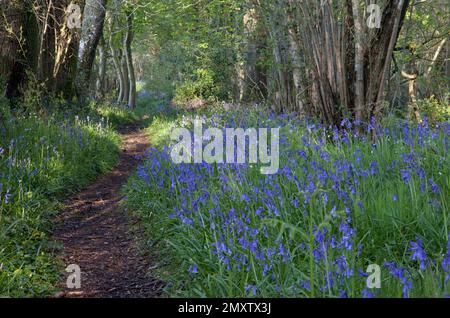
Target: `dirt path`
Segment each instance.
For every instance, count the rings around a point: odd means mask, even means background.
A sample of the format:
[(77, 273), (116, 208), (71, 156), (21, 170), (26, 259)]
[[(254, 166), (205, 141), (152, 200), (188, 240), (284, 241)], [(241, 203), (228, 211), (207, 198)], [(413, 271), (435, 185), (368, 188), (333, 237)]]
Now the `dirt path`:
[(148, 275), (152, 267), (151, 259), (140, 254), (135, 245), (134, 235), (130, 233), (130, 226), (132, 221), (119, 206), (122, 197), (120, 190), (138, 163), (136, 156), (142, 156), (148, 147), (147, 138), (138, 126), (127, 126), (120, 130), (122, 135), (123, 143), (119, 164), (109, 173), (99, 179), (85, 190), (66, 201), (65, 208), (58, 217), (57, 227), (53, 233), (55, 240), (63, 245), (61, 256), (64, 265), (75, 264), (79, 265), (81, 269), (81, 289), (76, 290), (66, 289), (66, 278), (68, 274), (64, 275), (64, 280), (61, 284), (62, 291), (57, 297), (157, 297), (162, 283)]

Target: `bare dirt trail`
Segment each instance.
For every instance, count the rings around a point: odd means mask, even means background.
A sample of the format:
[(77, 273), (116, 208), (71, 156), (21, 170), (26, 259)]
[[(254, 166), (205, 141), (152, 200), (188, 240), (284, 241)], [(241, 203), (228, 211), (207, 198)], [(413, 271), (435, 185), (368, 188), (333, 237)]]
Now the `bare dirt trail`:
[(134, 170), (139, 161), (138, 157), (142, 156), (149, 145), (146, 137), (137, 124), (120, 128), (123, 142), (119, 163), (112, 171), (98, 179), (95, 183), (65, 202), (65, 208), (57, 218), (57, 227), (53, 232), (54, 239), (63, 245), (60, 257), (64, 265), (75, 264), (81, 267), (81, 289), (67, 289), (66, 284), (66, 274), (61, 284), (62, 291), (56, 297), (80, 297), (125, 298), (156, 297), (160, 294), (161, 282), (149, 275), (152, 265), (151, 257), (146, 257), (140, 254), (135, 243), (135, 235), (129, 231), (133, 221), (120, 207), (120, 203), (123, 198), (119, 191)]

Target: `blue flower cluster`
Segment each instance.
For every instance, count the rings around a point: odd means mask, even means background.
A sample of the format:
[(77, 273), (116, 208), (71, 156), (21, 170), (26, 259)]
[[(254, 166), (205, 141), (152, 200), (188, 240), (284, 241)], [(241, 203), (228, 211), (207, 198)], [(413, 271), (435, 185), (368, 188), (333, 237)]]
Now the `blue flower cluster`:
[[(138, 178), (132, 185), (133, 191), (150, 193), (149, 206), (163, 207), (167, 214), (179, 235), (171, 241), (178, 251), (186, 249), (184, 261), (192, 278), (210, 276), (233, 277), (231, 282), (222, 283), (249, 296), (262, 295), (306, 296), (373, 297), (378, 293), (365, 288), (365, 267), (377, 260), (382, 263), (402, 287), (403, 296), (408, 297), (413, 286), (413, 279), (407, 268), (398, 268), (395, 262), (383, 259), (382, 254), (373, 252), (381, 249), (371, 231), (385, 231), (387, 237), (395, 227), (380, 229), (384, 213), (391, 218), (409, 218), (411, 213), (418, 216), (422, 208), (439, 220), (438, 224), (448, 231), (448, 183), (444, 180), (449, 161), (448, 150), (450, 127), (448, 123), (432, 128), (425, 122), (417, 126), (404, 123), (387, 127), (381, 126), (373, 120), (367, 125), (344, 120), (340, 127), (324, 127), (316, 122), (300, 120), (291, 115), (258, 117), (226, 114), (211, 116), (208, 123), (223, 129), (227, 127), (282, 127), (280, 169), (277, 175), (261, 176), (253, 165), (201, 164), (172, 164), (170, 157), (170, 146), (150, 149), (137, 173)], [(418, 263), (420, 271), (425, 271), (429, 263), (422, 239), (408, 240), (410, 260)], [(449, 251), (442, 261), (442, 270), (446, 273), (445, 284), (450, 280), (450, 244)], [(401, 250), (405, 248), (404, 242), (398, 242), (404, 245), (394, 247)], [(410, 230), (410, 237), (417, 235), (417, 231)], [(378, 207), (386, 207), (387, 211), (379, 211)], [(399, 231), (408, 231), (408, 227), (400, 228)], [(370, 139), (369, 135), (377, 136), (376, 140)]]

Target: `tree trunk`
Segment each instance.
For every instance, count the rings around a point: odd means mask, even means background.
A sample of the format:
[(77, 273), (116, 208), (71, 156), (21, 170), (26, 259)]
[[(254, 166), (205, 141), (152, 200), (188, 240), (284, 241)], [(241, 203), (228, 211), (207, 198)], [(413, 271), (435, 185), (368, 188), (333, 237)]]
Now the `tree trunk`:
[(364, 41), (364, 32), (362, 24), (362, 20), (360, 12), (359, 4), (359, 0), (352, 0), (352, 10), (354, 23), (355, 45), (355, 59), (354, 68), (356, 77), (355, 82), (355, 116), (356, 120), (360, 121), (364, 121), (365, 98), (364, 83), (364, 58), (365, 52), (363, 43)]
[(396, 0), (394, 1), (389, 1), (383, 13), (382, 26), (377, 33), (368, 53), (368, 66), (369, 74), (366, 80), (367, 86), (366, 97), (366, 101), (369, 105), (368, 112), (371, 116), (379, 116), (382, 112), (385, 99), (386, 85), (392, 59), (392, 55), (409, 5), (410, 0)]
[(241, 100), (247, 101), (254, 100), (257, 94), (256, 92), (258, 88), (256, 72), (257, 46), (257, 36), (256, 32), (257, 30), (258, 18), (255, 10), (253, 9), (248, 10), (243, 19), (244, 27), (245, 48), (244, 59), (244, 64), (241, 76), (243, 81), (242, 86)]
[(76, 96), (75, 85), (75, 81), (77, 69), (77, 55), (79, 43), (79, 34), (76, 33), (76, 31), (70, 31), (73, 32), (72, 37), (70, 41), (66, 50), (65, 55), (59, 63), (58, 61), (59, 66), (55, 70), (56, 74), (55, 87), (55, 92), (62, 93), (65, 98), (70, 99)]
[(40, 82), (44, 83), (48, 91), (52, 90), (54, 86), (55, 51), (55, 44), (57, 40), (55, 32), (57, 27), (55, 21), (56, 18), (55, 13), (55, 8), (52, 0), (45, 0), (45, 5), (38, 11), (41, 19), (40, 36), (40, 45), (38, 57), (39, 70), (38, 73), (37, 78)]
[(98, 44), (103, 30), (105, 15), (105, 10), (106, 0), (86, 0), (83, 17), (82, 30), (79, 48), (76, 81), (76, 92), (80, 105), (84, 105), (88, 99), (89, 93), (89, 86), (92, 68), (94, 62), (96, 50)]
[(104, 94), (106, 71), (107, 64), (106, 45), (102, 34), (98, 47), (98, 51), (99, 63), (98, 74), (96, 84), (96, 96), (101, 99), (104, 98)]
[(124, 40), (124, 47), (126, 63), (128, 73), (129, 83), (129, 87), (128, 108), (136, 108), (136, 83), (135, 74), (132, 55), (131, 44), (133, 40), (133, 23), (134, 15), (131, 11), (127, 13), (127, 18), (126, 16), (127, 26), (127, 31)]
[(287, 6), (286, 8), (287, 12), (288, 30), (288, 36), (292, 68), (292, 74), (294, 85), (294, 91), (293, 93), (295, 97), (294, 99), (295, 107), (299, 114), (302, 116), (306, 115), (303, 102), (301, 96), (303, 89), (302, 79), (301, 70), (302, 72), (300, 45), (300, 41), (298, 33), (294, 14), (295, 6), (294, 0), (288, 0)]
[(38, 43), (37, 38), (38, 34), (36, 18), (28, 4), (23, 2), (8, 2), (2, 4), (0, 11), (0, 79), (3, 80), (3, 84), (5, 89), (4, 94), (9, 99), (15, 98), (21, 96), (21, 91), (26, 84), (27, 78), (27, 71), (35, 72), (37, 67), (37, 62), (36, 58), (38, 49), (37, 46)]
[(110, 48), (114, 66), (116, 73), (118, 84), (118, 89), (119, 89), (117, 98), (117, 102), (119, 105), (122, 101), (124, 97), (124, 89), (125, 85), (124, 83), (125, 81), (122, 67), (119, 56), (118, 55), (118, 51), (112, 44)]
[[(359, 120), (369, 120), (371, 116), (378, 116), (382, 114), (393, 51), (409, 4), (409, 0), (397, 0), (387, 1), (383, 10), (381, 29), (372, 29), (364, 27), (361, 8), (363, 1), (357, 0), (335, 1), (329, 0), (318, 1), (303, 1), (297, 6), (300, 12), (298, 20), (302, 47), (305, 54), (307, 66), (304, 73), (312, 72), (313, 78), (313, 83), (310, 96), (314, 106), (319, 104), (320, 115), (327, 124), (338, 124), (343, 117), (353, 116)], [(337, 18), (337, 11), (342, 15)]]
[(124, 80), (125, 82), (123, 71), (118, 53), (118, 51), (115, 46), (113, 34), (115, 31), (115, 24), (116, 20), (114, 12), (108, 12), (109, 20), (109, 45), (112, 59), (117, 78), (119, 91), (118, 92), (117, 103), (120, 104), (124, 97)]
[(62, 93), (67, 99), (71, 99), (76, 95), (75, 90), (75, 80), (77, 68), (77, 54), (79, 46), (80, 36), (79, 29), (76, 28), (70, 29), (66, 22), (66, 10), (71, 0), (64, 0), (63, 3), (60, 3), (56, 10), (56, 19), (58, 28), (54, 30), (55, 34), (54, 53), (54, 66), (53, 71), (54, 85), (53, 90), (57, 93)]
[(276, 111), (282, 112), (289, 109), (292, 109), (291, 77), (288, 73), (288, 60), (286, 51), (283, 44), (287, 42), (286, 33), (286, 25), (283, 20), (284, 12), (280, 12), (283, 8), (282, 3), (278, 1), (279, 2), (273, 4), (267, 3), (267, 7), (263, 8), (267, 11), (267, 15), (268, 31), (272, 53), (273, 62), (272, 69), (272, 79), (271, 92), (269, 89), (269, 94), (274, 101), (276, 109)]
[(410, 98), (410, 102), (408, 110), (409, 114), (408, 115), (411, 120), (413, 116), (413, 114), (417, 122), (422, 122), (418, 107), (417, 92), (416, 85), (417, 75), (407, 73), (406, 71), (402, 71), (401, 74), (408, 82), (408, 93)]
[(121, 55), (121, 66), (123, 77), (123, 96), (122, 101), (121, 99), (122, 104), (128, 105), (130, 92), (130, 81), (127, 63), (126, 58), (126, 54), (124, 49), (122, 49), (121, 51), (120, 49)]

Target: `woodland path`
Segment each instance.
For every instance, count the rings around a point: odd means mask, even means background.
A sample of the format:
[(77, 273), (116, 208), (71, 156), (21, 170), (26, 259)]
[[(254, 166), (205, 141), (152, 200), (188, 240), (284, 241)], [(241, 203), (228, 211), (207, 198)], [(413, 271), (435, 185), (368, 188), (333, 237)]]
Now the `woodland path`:
[(57, 217), (57, 225), (53, 232), (53, 238), (63, 246), (59, 256), (64, 265), (75, 264), (79, 265), (81, 269), (81, 289), (67, 289), (66, 280), (69, 274), (64, 272), (60, 287), (62, 291), (55, 297), (108, 298), (130, 298), (153, 297), (159, 297), (162, 283), (149, 274), (153, 266), (151, 256), (141, 254), (136, 245), (136, 233), (130, 230), (133, 224), (133, 219), (120, 207), (120, 203), (123, 199), (120, 190), (136, 167), (149, 145), (145, 133), (141, 131), (138, 124), (123, 127), (119, 130), (122, 137), (122, 149), (119, 163), (114, 169), (78, 194), (66, 200), (65, 207)]

